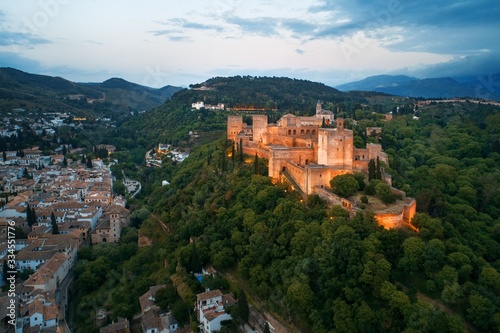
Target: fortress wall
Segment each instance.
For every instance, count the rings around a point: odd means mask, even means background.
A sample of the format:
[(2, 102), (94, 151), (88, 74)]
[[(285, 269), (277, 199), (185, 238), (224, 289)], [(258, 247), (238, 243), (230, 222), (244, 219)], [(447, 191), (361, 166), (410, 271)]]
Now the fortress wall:
[(393, 187), (390, 188), (392, 193), (397, 196), (402, 196), (400, 197), (404, 199), (406, 197), (406, 193), (404, 191), (397, 189)]
[(290, 175), (300, 187), (303, 192), (306, 193), (305, 188), (306, 190), (306, 180), (305, 171), (304, 167), (297, 164), (291, 163), (286, 163), (286, 169), (287, 171)]
[[(389, 174), (385, 172), (382, 172), (382, 181), (386, 183), (392, 188), (392, 176)], [(405, 194), (407, 193), (403, 192), (403, 198), (407, 195)]]
[(405, 204), (403, 212), (403, 221), (410, 224), (413, 218), (416, 213), (416, 200), (413, 198), (404, 198), (406, 204)]
[[(300, 165), (305, 165), (307, 161), (307, 163), (311, 163), (314, 156), (314, 152), (312, 148), (298, 148), (270, 147), (269, 154), (269, 176), (275, 179), (279, 179), (279, 174), (284, 166), (287, 166), (287, 163), (290, 162)], [(303, 190), (306, 188), (302, 188)]]
[(355, 171), (361, 171), (368, 172), (368, 161), (364, 161), (354, 160), (352, 165), (354, 170)]
[(378, 156), (380, 161), (384, 162), (387, 166), (389, 166), (388, 155), (384, 152), (382, 152), (382, 146), (379, 144), (372, 143), (368, 143), (366, 147), (367, 147), (368, 154), (368, 158), (376, 160)]
[(253, 156), (257, 153), (257, 156), (260, 158), (264, 158), (269, 159), (269, 151), (265, 149), (261, 148), (260, 148), (257, 146), (252, 147), (248, 147), (244, 146), (243, 148), (243, 152), (248, 155)]
[(312, 194), (316, 194), (326, 201), (329, 206), (338, 205), (347, 210), (350, 214), (354, 212), (355, 208), (355, 204), (351, 201), (341, 197), (331, 192), (327, 189), (319, 187), (315, 187), (314, 186)]
[(379, 225), (381, 225), (385, 228), (388, 229), (400, 227), (403, 221), (403, 212), (395, 214), (383, 213), (377, 213), (376, 212), (375, 217), (377, 220)]
[(307, 181), (307, 191), (303, 191), (308, 194), (313, 193), (315, 186), (318, 186), (328, 188), (330, 187), (330, 180), (336, 176), (345, 174), (352, 173), (352, 170), (334, 169), (330, 168), (326, 166), (322, 168), (317, 166), (313, 166), (309, 168), (306, 167)]
[(364, 161), (368, 162), (369, 160), (369, 153), (368, 149), (366, 149), (354, 148), (354, 159), (360, 161)]
[(291, 136), (290, 136), (268, 135), (267, 139), (267, 143), (270, 145), (282, 145), (288, 147), (293, 147), (294, 145), (295, 138)]

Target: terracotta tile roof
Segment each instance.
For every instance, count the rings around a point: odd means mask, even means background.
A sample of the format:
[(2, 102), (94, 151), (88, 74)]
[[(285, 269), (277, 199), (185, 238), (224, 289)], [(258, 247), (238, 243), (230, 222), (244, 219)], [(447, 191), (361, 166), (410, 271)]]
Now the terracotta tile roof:
[(227, 293), (229, 294), (224, 294), (222, 298), (221, 305), (225, 307), (226, 306), (231, 306), (236, 304), (236, 301), (232, 294)]
[(214, 290), (198, 294), (197, 295), (197, 300), (200, 301), (201, 301), (217, 297), (222, 297), (223, 295), (221, 291), (217, 289), (218, 290)]
[(228, 314), (223, 310), (218, 310), (214, 307), (212, 308), (210, 308), (203, 311), (204, 317), (210, 322), (220, 316)]
[(126, 319), (120, 318), (117, 323), (114, 323), (101, 328), (100, 329), (99, 333), (121, 333), (130, 332), (130, 324), (128, 320)]
[(145, 331), (156, 328), (157, 330), (161, 331), (164, 329), (163, 324), (157, 311), (153, 309), (150, 310), (145, 312), (141, 317), (141, 321), (143, 328), (144, 332)]
[(149, 290), (139, 298), (141, 309), (143, 313), (154, 306), (155, 306), (155, 300), (154, 300), (156, 292), (166, 286), (165, 284), (161, 284), (163, 285), (151, 286)]

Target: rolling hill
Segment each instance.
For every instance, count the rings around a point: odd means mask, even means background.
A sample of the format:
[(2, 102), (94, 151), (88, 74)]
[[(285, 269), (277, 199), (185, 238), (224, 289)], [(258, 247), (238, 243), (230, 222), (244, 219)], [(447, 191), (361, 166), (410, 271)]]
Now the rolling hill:
[(0, 68), (0, 110), (9, 111), (15, 108), (21, 108), (32, 111), (49, 112), (71, 112), (78, 116), (105, 117), (116, 119), (121, 119), (131, 114), (147, 110), (162, 104), (181, 88), (172, 86), (168, 86), (158, 89), (148, 87), (129, 82), (119, 78), (112, 78), (101, 83), (77, 83), (61, 78), (27, 73), (13, 68)]

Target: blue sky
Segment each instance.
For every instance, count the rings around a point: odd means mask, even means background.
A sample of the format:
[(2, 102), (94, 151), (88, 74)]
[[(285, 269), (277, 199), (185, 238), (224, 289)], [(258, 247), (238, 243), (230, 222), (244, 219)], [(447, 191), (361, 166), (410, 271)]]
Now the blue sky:
[(117, 76), (146, 86), (185, 85), (202, 82), (214, 76), (250, 75), (261, 76), (283, 76), (318, 81), (332, 86), (379, 74), (404, 74), (421, 77), (488, 75), (500, 72), (500, 4), (498, 0), (444, 1), (426, 0), (418, 1), (396, 0), (369, 1), (363, 0), (261, 0), (257, 1), (229, 0), (186, 0), (182, 1), (160, 0), (25, 0), (21, 1), (3, 1), (0, 5), (0, 66), (14, 67), (32, 73), (60, 76), (78, 82), (98, 82)]

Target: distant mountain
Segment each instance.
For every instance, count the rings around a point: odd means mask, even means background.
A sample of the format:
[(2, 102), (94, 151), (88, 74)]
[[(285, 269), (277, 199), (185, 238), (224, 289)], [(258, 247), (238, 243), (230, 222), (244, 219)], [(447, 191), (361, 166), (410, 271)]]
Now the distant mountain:
[(100, 83), (77, 83), (61, 78), (27, 73), (13, 68), (0, 68), (0, 110), (9, 111), (15, 108), (23, 108), (30, 111), (51, 112), (71, 112), (76, 115), (96, 117), (108, 117), (116, 119), (126, 118), (132, 113), (147, 110), (162, 104), (176, 92), (183, 88), (168, 86), (158, 89), (143, 86), (117, 78), (113, 78)]
[(396, 86), (414, 81), (418, 81), (418, 79), (411, 77), (403, 75), (392, 76), (390, 75), (379, 75), (375, 76), (368, 77), (362, 80), (344, 84), (336, 87), (338, 89), (342, 91), (365, 90), (377, 91), (373, 88), (377, 88), (381, 89), (389, 87)]
[(436, 98), (443, 98), (464, 97), (482, 99), (500, 100), (500, 74), (496, 74), (485, 77), (479, 76), (473, 78), (433, 78), (419, 79), (401, 75), (394, 76), (386, 75), (371, 76), (362, 80), (337, 86), (336, 88), (342, 91), (351, 91), (355, 90), (374, 91), (395, 95), (411, 97)]

